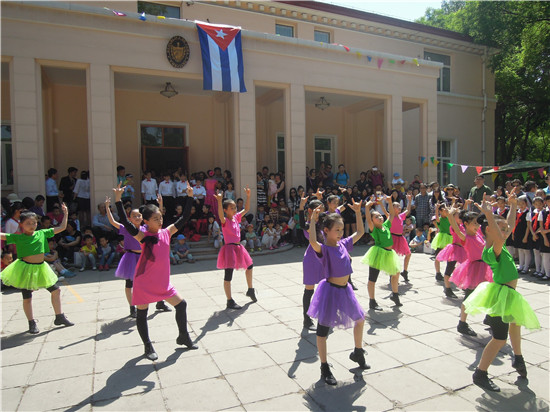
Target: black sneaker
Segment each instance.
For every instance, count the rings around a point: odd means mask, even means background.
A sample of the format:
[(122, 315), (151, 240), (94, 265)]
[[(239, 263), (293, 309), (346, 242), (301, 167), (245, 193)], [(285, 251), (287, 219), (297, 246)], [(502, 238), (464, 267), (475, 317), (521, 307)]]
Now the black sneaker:
[(250, 298), (253, 302), (257, 302), (257, 298), (256, 297), (254, 288), (249, 288), (246, 293), (246, 296)]
[(176, 343), (179, 345), (184, 345), (189, 349), (195, 350), (198, 349), (198, 346), (193, 343), (189, 335), (188, 334), (185, 336), (179, 335), (177, 339), (176, 338)]
[(62, 314), (56, 315), (54, 322), (55, 325), (73, 326), (75, 324), (71, 322), (70, 322), (63, 313)]
[(392, 296), (390, 296), (390, 300), (392, 300), (395, 304), (395, 306), (400, 307), (404, 305), (400, 302), (399, 295), (398, 293), (392, 293)]
[(136, 318), (137, 316), (136, 307), (134, 306), (130, 306), (130, 315), (128, 315), (132, 318)]
[(33, 319), (33, 320), (28, 321), (29, 326), (29, 330), (28, 332), (32, 334), (37, 334), (40, 332), (37, 326), (36, 320)]
[(227, 309), (233, 309), (235, 310), (242, 309), (242, 307), (236, 303), (233, 299), (231, 299), (227, 301)]
[(161, 302), (157, 302), (156, 306), (156, 310), (159, 311), (167, 312), (171, 312), (173, 310), (169, 307), (168, 307), (164, 301), (159, 301)]
[(519, 355), (515, 355), (512, 363), (512, 367), (515, 368), (521, 377), (526, 378), (527, 376), (527, 371), (523, 356)]
[(153, 347), (152, 343), (146, 343), (144, 346), (145, 349), (144, 354), (146, 358), (152, 361), (156, 361), (158, 358), (158, 356)]
[(439, 272), (437, 272), (435, 277), (436, 281), (443, 281), (444, 279), (443, 275)]
[(383, 308), (378, 305), (375, 299), (370, 299), (369, 302), (369, 309), (371, 309), (377, 311), (383, 311)]
[(405, 270), (401, 272), (401, 275), (406, 283), (409, 283), (408, 272), (409, 271)]
[(457, 297), (454, 293), (451, 288), (445, 288), (444, 293), (445, 291), (445, 296), (449, 298), (457, 298)]
[(365, 358), (364, 354), (365, 355), (366, 351), (363, 349), (358, 350), (357, 348), (352, 352), (351, 352), (349, 356), (350, 360), (351, 360), (359, 364), (360, 369), (370, 369), (370, 365), (366, 364)]
[(489, 380), (487, 371), (482, 371), (476, 368), (476, 369), (473, 375), (473, 383), (483, 389), (495, 392), (500, 392), (500, 388), (490, 379)]
[(473, 331), (469, 325), (465, 322), (459, 321), (459, 323), (457, 327), (457, 331), (462, 334), (464, 335), (471, 336), (477, 336), (477, 333)]
[(337, 381), (336, 380), (332, 374), (330, 367), (328, 363), (321, 363), (321, 376), (327, 385), (337, 385)]

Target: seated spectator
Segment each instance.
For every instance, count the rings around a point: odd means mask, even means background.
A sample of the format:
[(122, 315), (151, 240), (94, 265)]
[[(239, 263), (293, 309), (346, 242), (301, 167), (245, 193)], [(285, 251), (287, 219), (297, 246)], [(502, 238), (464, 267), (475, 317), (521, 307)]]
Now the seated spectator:
[(43, 216), (45, 215), (44, 211), (43, 206), (45, 202), (45, 197), (41, 195), (37, 195), (34, 200), (34, 204), (29, 210), (29, 211), (33, 212), (39, 216)]
[(174, 255), (178, 264), (183, 262), (194, 263), (193, 257), (190, 251), (190, 247), (186, 243), (186, 237), (181, 234), (176, 237), (176, 242), (173, 246)]
[(258, 207), (256, 217), (256, 231), (259, 235), (266, 215), (265, 211), (265, 207), (262, 205), (258, 205)]
[(213, 215), (210, 215), (208, 219), (209, 224), (208, 229), (208, 241), (212, 240), (214, 243), (214, 247), (217, 249), (221, 247), (223, 238), (220, 225), (219, 224), (216, 220)]
[(63, 219), (63, 213), (58, 203), (57, 203), (52, 206), (52, 211), (46, 214), (50, 217), (51, 221), (53, 227), (58, 227), (61, 223)]
[(68, 221), (72, 221), (76, 226), (76, 230), (79, 231), (80, 231), (80, 221), (78, 218), (77, 211), (71, 211), (73, 212), (69, 212), (69, 217)]
[(415, 233), (416, 231), (416, 236), (411, 240), (409, 244), (412, 253), (413, 252), (418, 252), (422, 253), (424, 250), (424, 243), (426, 240), (426, 238), (422, 228), (416, 228)]
[[(106, 207), (104, 203), (100, 203), (97, 207), (99, 212), (93, 217), (92, 224), (92, 230), (96, 238), (105, 237), (110, 241), (112, 240), (116, 240), (117, 236), (117, 231), (114, 226), (110, 224), (106, 211)], [(116, 213), (112, 212), (114, 218), (117, 222), (120, 219)]]
[(48, 229), (53, 227), (51, 223), (51, 220), (49, 216), (45, 215), (40, 219), (40, 225), (39, 229)]
[(256, 249), (256, 250), (261, 251), (261, 243), (254, 229), (253, 225), (249, 224), (248, 224), (246, 228), (246, 235), (245, 233), (246, 244), (250, 252), (252, 252)]
[(80, 231), (78, 231), (75, 223), (70, 220), (67, 224), (66, 230), (60, 234), (57, 249), (59, 255), (63, 261), (69, 261), (74, 259), (74, 254), (80, 250), (81, 240), (81, 235)]
[(114, 247), (110, 244), (105, 236), (99, 237), (99, 246), (97, 249), (97, 256), (99, 260), (99, 266), (98, 264), (99, 271), (105, 270), (109, 270), (112, 263), (116, 255), (116, 251)]
[(290, 219), (290, 211), (286, 204), (285, 200), (280, 198), (278, 208), (278, 222), (280, 223), (284, 222), (287, 223)]
[(58, 280), (63, 280), (66, 278), (71, 278), (77, 275), (75, 274), (64, 267), (59, 259), (58, 253), (56, 249), (56, 244), (54, 238), (50, 238), (48, 241), (48, 244), (50, 251), (44, 254), (44, 260), (50, 264), (51, 268), (55, 271), (58, 276)]
[(279, 240), (279, 238), (275, 229), (273, 221), (268, 221), (267, 226), (263, 234), (262, 239), (262, 243), (267, 249), (272, 250), (278, 247), (277, 244)]
[(235, 191), (234, 191), (232, 182), (228, 182), (227, 184), (227, 188), (224, 193), (224, 198), (228, 200), (232, 200), (235, 201), (236, 199)]
[(97, 270), (96, 265), (97, 250), (96, 246), (93, 241), (93, 237), (90, 235), (84, 235), (83, 239), (85, 243), (81, 248), (80, 251), (75, 259), (75, 265), (82, 267), (78, 270), (81, 272), (85, 271), (86, 264), (89, 260), (92, 270)]
[(411, 240), (409, 238), (414, 231), (415, 229), (415, 225), (413, 221), (414, 217), (410, 216), (407, 216), (404, 222), (403, 231), (403, 235), (407, 241)]
[[(0, 270), (3, 270), (2, 271), (9, 265), (13, 262), (13, 256), (12, 252), (8, 250), (3, 250), (2, 253), (0, 263)], [(0, 280), (0, 289), (2, 290), (10, 288), (12, 288), (12, 286), (8, 286), (4, 285)]]

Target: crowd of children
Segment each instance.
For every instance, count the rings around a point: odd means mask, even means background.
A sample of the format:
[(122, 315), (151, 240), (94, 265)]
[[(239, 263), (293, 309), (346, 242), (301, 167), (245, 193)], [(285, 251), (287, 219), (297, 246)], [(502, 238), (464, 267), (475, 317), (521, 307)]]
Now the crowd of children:
[[(354, 328), (354, 350), (348, 358), (367, 370), (363, 340), (364, 311), (355, 296), (350, 256), (354, 243), (363, 242), (371, 246), (360, 261), (369, 266), (367, 291), (370, 311), (382, 311), (375, 298), (375, 285), (381, 272), (390, 276), (391, 299), (397, 308), (403, 306), (398, 290), (399, 276), (409, 283), (408, 266), (412, 252), (433, 252), (435, 280), (444, 283), (444, 297), (456, 299), (451, 283), (464, 291), (457, 331), (468, 336), (477, 335), (466, 322), (468, 314), (485, 314), (493, 335), (482, 356), (473, 378), (474, 383), (488, 390), (499, 391), (498, 387), (488, 378), (487, 370), (509, 334), (514, 352), (513, 366), (524, 378), (527, 373), (520, 345), (520, 327), (534, 328), (541, 327), (530, 306), (516, 289), (519, 274), (528, 275), (533, 255), (536, 269), (530, 275), (545, 281), (550, 280), (550, 195), (529, 182), (522, 186), (513, 180), (494, 193), (478, 193), (485, 190), (478, 177), (468, 199), (464, 200), (456, 186), (448, 185), (442, 190), (436, 181), (426, 186), (417, 175), (409, 186), (396, 172), (387, 187), (383, 173), (376, 167), (362, 174), (355, 185), (350, 185), (350, 178), (343, 164), (334, 175), (329, 164), (309, 171), (306, 187), (290, 188), (287, 199), (283, 173), (270, 174), (266, 167), (257, 174), (257, 214), (250, 214), (250, 188), (244, 188), (245, 200), (236, 196), (230, 172), (218, 168), (193, 175), (190, 181), (182, 170), (164, 174), (160, 184), (150, 172), (145, 172), (141, 190), (144, 205), (134, 210), (131, 175), (119, 166), (118, 185), (114, 190), (117, 213), (112, 212), (109, 197), (103, 205), (107, 222), (120, 236), (114, 238), (81, 223), (77, 211), (55, 203), (51, 181), (47, 198), (2, 201), (3, 222), (2, 283), (21, 289), (30, 333), (39, 333), (32, 311), (32, 292), (44, 288), (51, 292), (56, 325), (73, 326), (61, 311), (58, 280), (76, 275), (65, 267), (71, 261), (80, 270), (108, 270), (119, 260), (115, 276), (125, 279), (125, 293), (148, 359), (158, 359), (149, 337), (147, 315), (148, 305), (155, 302), (158, 310), (171, 311), (164, 301), (175, 307), (178, 332), (177, 344), (196, 350), (187, 330), (187, 304), (170, 282), (170, 263), (194, 262), (188, 242), (205, 236), (219, 249), (217, 268), (224, 271), (223, 285), (227, 309), (236, 310), (243, 308), (233, 300), (231, 284), (234, 270), (244, 270), (248, 288), (246, 294), (254, 303), (258, 300), (253, 284), (253, 261), (249, 252), (275, 248), (288, 242), (307, 247), (304, 255), (303, 278), (304, 288), (303, 303), (304, 329), (316, 331), (322, 378), (330, 386), (337, 383), (327, 362), (327, 337), (332, 327)], [(51, 213), (32, 212), (48, 200)], [(443, 276), (441, 262), (447, 262)]]

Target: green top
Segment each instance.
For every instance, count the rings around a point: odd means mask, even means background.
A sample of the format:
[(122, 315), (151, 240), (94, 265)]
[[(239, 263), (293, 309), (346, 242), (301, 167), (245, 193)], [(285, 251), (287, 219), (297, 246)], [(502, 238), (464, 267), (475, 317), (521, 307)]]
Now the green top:
[(494, 252), (492, 245), (489, 249), (484, 248), (482, 254), (482, 260), (490, 266), (493, 272), (493, 281), (498, 284), (504, 284), (516, 279), (518, 279), (518, 272), (512, 256), (505, 246), (503, 246), (500, 256), (497, 257)]
[(391, 226), (391, 222), (388, 218), (383, 224), (381, 230), (375, 226), (371, 234), (375, 241), (375, 245), (380, 247), (385, 248), (393, 246), (393, 241), (390, 230)]
[(438, 228), (440, 233), (451, 234), (450, 231), (450, 222), (448, 218), (446, 217), (440, 217), (438, 225)]
[(488, 186), (484, 185), (479, 188), (477, 188), (477, 186), (472, 187), (469, 193), (469, 198), (470, 198), (476, 203), (481, 203), (483, 199), (483, 195), (485, 194), (489, 195), (489, 196), (493, 194), (493, 190), (491, 190)]
[(47, 253), (50, 251), (46, 238), (53, 238), (55, 234), (53, 228), (48, 229), (38, 230), (31, 235), (21, 234), (5, 234), (7, 244), (15, 244), (17, 248), (17, 254), (18, 258), (23, 258), (29, 256)]

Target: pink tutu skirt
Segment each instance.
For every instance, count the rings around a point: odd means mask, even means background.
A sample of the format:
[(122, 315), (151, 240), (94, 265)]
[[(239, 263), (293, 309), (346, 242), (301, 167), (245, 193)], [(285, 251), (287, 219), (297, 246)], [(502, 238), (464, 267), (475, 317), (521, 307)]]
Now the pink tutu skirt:
[(449, 262), (451, 261), (455, 261), (459, 263), (462, 263), (467, 260), (467, 253), (463, 246), (454, 243), (449, 245), (442, 249), (436, 257), (436, 260), (441, 262), (445, 261)]
[(493, 282), (493, 273), (489, 266), (484, 261), (471, 261), (467, 260), (457, 266), (449, 280), (462, 289), (474, 289), (481, 283), (485, 281), (488, 282)]
[(124, 279), (133, 280), (136, 267), (141, 254), (129, 252), (131, 251), (126, 251), (122, 257), (115, 272), (115, 277)]
[(218, 255), (217, 264), (217, 269), (246, 269), (252, 265), (253, 261), (245, 247), (240, 244), (227, 244), (222, 247)]
[(354, 326), (357, 321), (363, 320), (365, 315), (364, 311), (356, 298), (354, 291), (349, 283), (342, 287), (330, 283), (325, 279), (320, 281), (314, 294), (308, 311), (308, 315), (318, 320), (319, 325), (331, 327), (350, 328)]
[(409, 246), (404, 236), (403, 236), (392, 234), (393, 245), (393, 249), (397, 254), (401, 256), (405, 256), (411, 253), (410, 250)]

